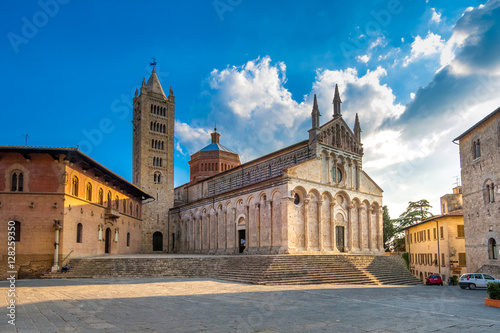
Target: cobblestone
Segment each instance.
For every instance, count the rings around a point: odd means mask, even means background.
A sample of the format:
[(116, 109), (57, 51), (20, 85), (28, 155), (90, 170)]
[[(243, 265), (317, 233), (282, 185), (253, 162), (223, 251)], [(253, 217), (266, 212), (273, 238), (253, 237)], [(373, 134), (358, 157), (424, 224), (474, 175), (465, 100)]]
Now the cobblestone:
[(0, 332), (225, 332), (399, 332), (404, 331), (435, 332), (454, 332), (462, 330), (469, 332), (500, 332), (500, 318), (498, 309), (485, 306), (486, 290), (464, 290), (451, 286), (385, 286), (327, 285), (275, 286), (249, 285), (206, 279), (76, 279), (72, 280), (17, 280), (16, 327), (7, 323), (6, 308), (8, 299), (6, 282), (0, 282), (0, 306), (4, 309), (0, 326)]

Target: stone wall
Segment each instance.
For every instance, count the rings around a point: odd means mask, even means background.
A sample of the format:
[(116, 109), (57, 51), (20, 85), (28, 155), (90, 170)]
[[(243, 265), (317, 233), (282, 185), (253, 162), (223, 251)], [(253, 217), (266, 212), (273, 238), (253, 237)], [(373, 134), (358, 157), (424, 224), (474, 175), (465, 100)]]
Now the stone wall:
[[(497, 110), (486, 120), (478, 124), (478, 126), (460, 138), (460, 154), (463, 195), (464, 218), (465, 230), (467, 263), (469, 271), (474, 272), (486, 265), (500, 266), (499, 259), (490, 259), (488, 244), (490, 239), (495, 239), (499, 252), (500, 234), (500, 140), (500, 114)], [(480, 156), (474, 157), (474, 142), (477, 146), (478, 139), (480, 144)], [(494, 199), (491, 203), (488, 188), (493, 184)], [(500, 257), (500, 253), (496, 256)]]

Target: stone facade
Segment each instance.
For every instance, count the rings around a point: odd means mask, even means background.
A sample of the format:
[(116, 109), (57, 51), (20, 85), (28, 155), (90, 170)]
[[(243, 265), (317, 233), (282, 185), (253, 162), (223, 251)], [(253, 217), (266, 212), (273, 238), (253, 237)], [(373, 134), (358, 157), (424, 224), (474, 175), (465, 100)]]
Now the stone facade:
[(169, 208), (173, 207), (174, 140), (175, 108), (175, 99), (171, 87), (168, 98), (165, 94), (154, 69), (148, 81), (143, 80), (139, 95), (137, 89), (133, 102), (133, 183), (154, 197), (154, 201), (144, 204), (143, 219), (142, 252), (147, 253), (159, 251), (167, 251), (170, 245), (168, 215)]
[(463, 193), (464, 220), (465, 228), (467, 265), (470, 272), (483, 271), (494, 275), (500, 272), (499, 252), (500, 232), (500, 207), (499, 203), (500, 193), (499, 181), (500, 180), (500, 108), (498, 108), (453, 141), (459, 141), (460, 147), (460, 156)]
[[(0, 232), (0, 238), (6, 240), (0, 244), (2, 256), (2, 267), (8, 267), (7, 225), (14, 224), (17, 240), (15, 244), (15, 269), (21, 278), (37, 277), (53, 268), (58, 269), (67, 259), (107, 253), (115, 254), (139, 252), (141, 247), (141, 221), (142, 200), (150, 196), (74, 148), (52, 148), (10, 147), (0, 146), (0, 218), (4, 226)], [(57, 254), (54, 243), (58, 243)]]
[(362, 149), (359, 120), (357, 116), (353, 132), (345, 122), (340, 111), (340, 98), (337, 88), (334, 99), (334, 115), (332, 120), (319, 127), (319, 111), (315, 96), (312, 117), (312, 128), (309, 132), (309, 139), (272, 153), (195, 183), (191, 182), (175, 189), (175, 202), (180, 205), (170, 210), (169, 218), (175, 226), (175, 252), (229, 254), (241, 253), (256, 254), (289, 253), (354, 253), (383, 254), (382, 225), (382, 191), (377, 185), (362, 169)]
[(456, 186), (458, 187), (453, 188), (453, 193), (444, 195), (440, 198), (441, 210), (441, 214), (446, 214), (446, 213), (462, 209), (463, 208), (463, 204), (462, 187), (460, 186)]

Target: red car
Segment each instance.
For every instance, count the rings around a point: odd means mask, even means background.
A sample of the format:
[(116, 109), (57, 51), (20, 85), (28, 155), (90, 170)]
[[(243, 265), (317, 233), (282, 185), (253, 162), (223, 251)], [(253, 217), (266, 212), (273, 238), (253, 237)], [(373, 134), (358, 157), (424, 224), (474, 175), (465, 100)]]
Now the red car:
[(440, 275), (438, 274), (432, 274), (426, 278), (426, 285), (439, 285), (443, 286), (443, 281)]

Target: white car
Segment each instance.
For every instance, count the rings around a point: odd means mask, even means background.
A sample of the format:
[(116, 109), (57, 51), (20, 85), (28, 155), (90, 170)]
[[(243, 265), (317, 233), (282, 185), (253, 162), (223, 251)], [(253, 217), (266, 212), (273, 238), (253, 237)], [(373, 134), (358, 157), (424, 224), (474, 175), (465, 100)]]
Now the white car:
[(466, 273), (459, 277), (459, 284), (460, 288), (465, 289), (468, 287), (473, 291), (476, 287), (481, 288), (486, 288), (488, 283), (492, 282), (496, 282), (500, 283), (500, 279), (496, 279), (488, 274), (480, 273)]

